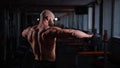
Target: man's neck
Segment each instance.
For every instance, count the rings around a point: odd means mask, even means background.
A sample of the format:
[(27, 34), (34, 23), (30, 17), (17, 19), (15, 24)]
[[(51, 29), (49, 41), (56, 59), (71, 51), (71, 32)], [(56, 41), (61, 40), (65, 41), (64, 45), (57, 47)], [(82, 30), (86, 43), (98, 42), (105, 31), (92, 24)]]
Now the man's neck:
[(46, 21), (41, 21), (38, 25), (38, 29), (39, 27), (42, 28), (46, 29), (50, 28), (49, 23), (48, 25), (48, 21), (44, 20)]

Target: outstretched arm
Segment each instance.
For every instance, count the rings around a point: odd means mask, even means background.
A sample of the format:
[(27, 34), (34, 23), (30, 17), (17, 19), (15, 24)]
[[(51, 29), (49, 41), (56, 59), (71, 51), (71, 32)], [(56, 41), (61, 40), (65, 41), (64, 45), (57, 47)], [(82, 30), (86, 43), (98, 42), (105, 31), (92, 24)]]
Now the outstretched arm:
[(73, 36), (77, 38), (92, 38), (93, 35), (85, 33), (85, 32), (78, 30), (74, 30), (72, 33)]
[(49, 33), (49, 35), (56, 37), (62, 38), (66, 38), (70, 37), (75, 38), (91, 38), (93, 35), (88, 34), (79, 30), (69, 29), (63, 29), (56, 27), (52, 28), (51, 28), (48, 33)]
[(60, 37), (64, 36), (64, 34), (66, 38), (68, 35), (68, 37), (81, 38), (91, 38), (93, 36), (91, 35), (79, 30), (69, 29), (59, 29), (58, 32), (57, 36), (58, 35)]

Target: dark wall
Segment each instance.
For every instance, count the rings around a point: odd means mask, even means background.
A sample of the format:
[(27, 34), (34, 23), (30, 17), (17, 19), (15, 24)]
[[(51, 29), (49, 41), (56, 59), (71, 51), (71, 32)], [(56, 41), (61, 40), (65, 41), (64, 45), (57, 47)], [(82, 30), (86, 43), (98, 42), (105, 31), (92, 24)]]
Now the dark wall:
[(112, 53), (111, 60), (113, 63), (120, 64), (120, 39), (116, 38), (111, 38), (109, 42), (109, 46), (108, 44), (109, 48), (109, 49), (111, 52)]
[[(4, 19), (3, 14), (4, 11), (1, 10), (0, 8), (0, 62), (3, 61), (3, 56), (4, 56), (4, 42), (6, 41), (4, 40), (4, 20), (3, 19)], [(1, 64), (1, 63), (0, 64)]]

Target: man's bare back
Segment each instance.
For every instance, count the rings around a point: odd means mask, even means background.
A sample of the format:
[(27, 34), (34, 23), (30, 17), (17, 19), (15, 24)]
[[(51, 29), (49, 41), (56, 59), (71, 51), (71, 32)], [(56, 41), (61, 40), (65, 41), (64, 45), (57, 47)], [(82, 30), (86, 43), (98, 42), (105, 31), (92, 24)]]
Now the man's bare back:
[(34, 56), (35, 56), (35, 60), (44, 60), (51, 61), (55, 61), (55, 54), (56, 42), (56, 38), (52, 36), (48, 36), (47, 33), (49, 33), (51, 29), (49, 28), (50, 29), (38, 28), (37, 25), (34, 26), (30, 27), (28, 27), (28, 28), (24, 30), (23, 34), (24, 36), (24, 32), (28, 34), (27, 35), (26, 37), (30, 44), (32, 48)]

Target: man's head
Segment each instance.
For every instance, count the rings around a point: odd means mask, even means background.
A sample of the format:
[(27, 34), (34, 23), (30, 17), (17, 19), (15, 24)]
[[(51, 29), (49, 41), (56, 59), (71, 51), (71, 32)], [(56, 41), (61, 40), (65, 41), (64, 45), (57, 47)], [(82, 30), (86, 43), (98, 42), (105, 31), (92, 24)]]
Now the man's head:
[(52, 26), (54, 25), (54, 21), (55, 15), (49, 10), (43, 10), (40, 15), (40, 19), (41, 21), (46, 20), (47, 20), (49, 25)]

